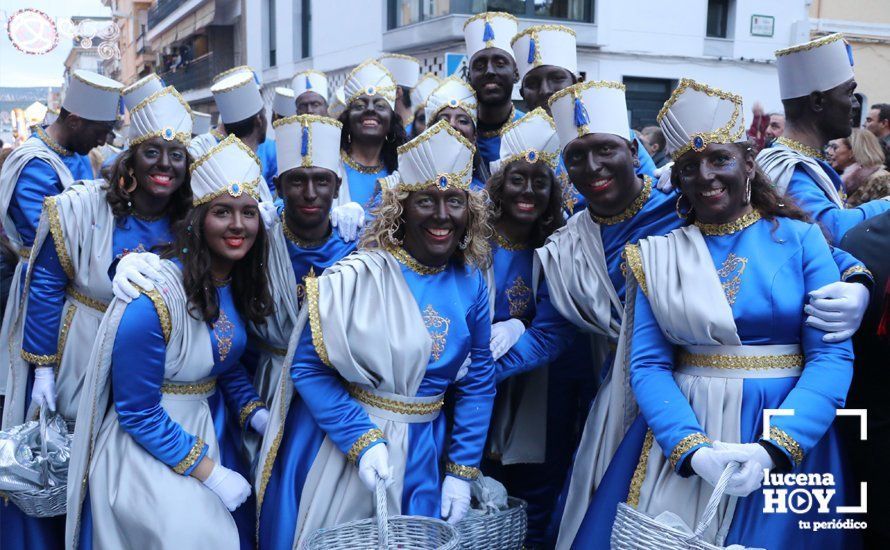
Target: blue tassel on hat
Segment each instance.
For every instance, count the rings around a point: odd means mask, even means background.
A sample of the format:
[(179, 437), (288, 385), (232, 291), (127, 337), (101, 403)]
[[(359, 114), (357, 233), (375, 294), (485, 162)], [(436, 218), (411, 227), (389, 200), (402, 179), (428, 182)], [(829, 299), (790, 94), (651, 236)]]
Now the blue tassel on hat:
[(305, 76), (305, 85), (307, 90), (313, 89), (312, 88), (311, 82), (307, 74), (307, 76)]
[(260, 81), (256, 72), (254, 70), (253, 72), (253, 77), (255, 82), (259, 87), (260, 85)]
[(536, 45), (535, 40), (532, 36), (529, 43), (529, 50), (527, 62), (532, 65), (535, 59), (535, 55)]
[(589, 115), (586, 108), (580, 98), (575, 98), (574, 109), (574, 114), (575, 124), (577, 127), (581, 127), (590, 123)]
[(125, 111), (125, 103), (123, 97), (121, 97), (123, 96), (119, 97), (119, 115), (124, 115)]
[(854, 66), (854, 61), (852, 48), (850, 44), (849, 43), (845, 43), (845, 47), (848, 57), (851, 66)]
[(487, 42), (494, 39), (495, 35), (493, 29), (488, 21), (486, 21), (484, 28), (483, 41)]
[(304, 157), (308, 155), (309, 143), (309, 133), (308, 126), (302, 126), (301, 147), (301, 156)]

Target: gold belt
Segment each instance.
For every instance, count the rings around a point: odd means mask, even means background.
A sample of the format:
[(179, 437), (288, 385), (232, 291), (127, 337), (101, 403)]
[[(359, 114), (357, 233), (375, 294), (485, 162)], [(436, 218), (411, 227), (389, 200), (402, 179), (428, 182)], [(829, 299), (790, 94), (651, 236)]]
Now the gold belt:
[(66, 290), (66, 292), (71, 298), (93, 309), (102, 313), (106, 312), (108, 304), (85, 295), (80, 292), (73, 286), (69, 285)]
[(185, 395), (196, 395), (210, 393), (216, 389), (216, 379), (213, 378), (206, 381), (197, 383), (187, 383), (165, 382), (161, 387), (161, 392), (166, 394)]
[(347, 388), (349, 394), (358, 401), (369, 406), (399, 414), (412, 415), (427, 415), (439, 412), (444, 404), (444, 397), (433, 402), (425, 403), (410, 403), (384, 397), (377, 395), (354, 384), (350, 384)]
[(804, 363), (804, 355), (797, 354), (749, 356), (716, 354), (699, 354), (681, 351), (678, 360), (677, 364), (698, 367), (703, 367), (721, 369), (740, 369), (747, 370), (770, 369), (789, 369), (802, 367)]

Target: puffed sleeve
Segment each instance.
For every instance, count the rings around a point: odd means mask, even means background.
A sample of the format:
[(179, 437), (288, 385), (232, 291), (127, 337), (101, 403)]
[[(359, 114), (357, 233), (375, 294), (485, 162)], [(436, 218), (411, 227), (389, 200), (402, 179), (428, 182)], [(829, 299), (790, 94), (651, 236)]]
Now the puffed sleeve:
[(217, 376), (217, 382), (229, 407), (238, 417), (241, 428), (247, 427), (251, 417), (258, 411), (266, 407), (266, 403), (261, 400), (255, 388), (251, 382), (247, 370), (240, 361), (234, 363), (231, 367)]
[(164, 381), (166, 345), (159, 318), (152, 301), (143, 294), (129, 304), (123, 314), (118, 329), (112, 354), (112, 384), (115, 407), (121, 427), (149, 453), (181, 475), (189, 475), (208, 451), (208, 447), (201, 438), (187, 432), (176, 422), (171, 419), (161, 404), (161, 387)]
[(374, 445), (385, 442), (384, 434), (370, 419), (367, 413), (347, 392), (336, 370), (326, 365), (319, 356), (312, 340), (311, 329), (308, 322), (301, 335), (291, 367), (291, 376), (296, 388), (315, 420), (350, 461), (357, 463), (367, 449)]
[(535, 316), (528, 328), (510, 350), (496, 362), (496, 377), (498, 384), (505, 379), (546, 365), (557, 359), (569, 346), (577, 335), (577, 329), (558, 312), (550, 300), (546, 280), (543, 280), (538, 290)]
[(63, 191), (62, 185), (58, 175), (46, 161), (36, 158), (29, 161), (22, 170), (15, 185), (15, 190), (10, 201), (9, 214), (25, 246), (31, 246), (34, 241), (45, 197), (55, 195)]
[(839, 207), (829, 199), (802, 167), (798, 166), (795, 170), (790, 181), (786, 192), (799, 206), (819, 223), (826, 228), (833, 244), (839, 243), (848, 230), (863, 221), (890, 209), (890, 200), (879, 200), (871, 201), (854, 208), (845, 209)]
[(49, 234), (38, 252), (31, 274), (30, 284), (27, 290), (29, 298), (25, 317), (22, 350), (22, 357), (32, 365), (51, 365), (59, 362), (60, 347), (59, 337), (68, 278), (60, 262), (53, 235)]
[(656, 440), (677, 473), (682, 473), (681, 467), (686, 457), (699, 448), (711, 444), (688, 401), (675, 382), (672, 371), (674, 366), (675, 347), (664, 336), (655, 318), (645, 294), (638, 286), (635, 297), (630, 373), (630, 381), (642, 415), (653, 432)]
[(490, 339), (491, 329), (489, 311), (488, 289), (480, 273), (477, 279), (478, 289), (474, 305), (467, 313), (467, 324), (470, 329), (471, 349), (470, 354), (471, 362), (466, 375), (455, 383), (455, 402), (452, 435), (448, 454), (449, 460), (446, 465), (446, 474), (465, 479), (475, 479), (479, 473), (479, 464), (481, 460), (488, 429), (496, 391), (494, 366), (490, 350)]
[[(779, 408), (795, 410), (793, 416), (772, 416), (768, 442), (781, 449), (794, 467), (799, 466), (805, 455), (823, 436), (835, 418), (836, 410), (843, 407), (852, 378), (853, 354), (851, 341), (829, 343), (822, 341), (825, 332), (802, 323), (801, 330), (801, 342), (805, 360), (804, 371)], [(802, 238), (802, 266), (805, 291), (810, 292), (839, 279), (839, 272), (819, 227), (813, 224)]]

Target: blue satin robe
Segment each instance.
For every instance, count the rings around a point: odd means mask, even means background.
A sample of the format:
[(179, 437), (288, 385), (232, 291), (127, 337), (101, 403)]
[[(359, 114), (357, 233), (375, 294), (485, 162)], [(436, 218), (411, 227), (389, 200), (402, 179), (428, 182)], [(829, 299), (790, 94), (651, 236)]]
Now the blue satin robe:
[[(477, 136), (476, 147), (484, 162), (488, 165), (492, 162), (500, 158), (501, 130), (486, 132), (479, 131), (477, 126)], [(505, 122), (505, 125), (520, 119), (525, 113), (518, 109), (514, 109), (513, 118)]]
[[(801, 377), (744, 379), (740, 423), (742, 444), (761, 440), (764, 408), (796, 409), (794, 416), (773, 416), (770, 424), (781, 428), (801, 446), (805, 459), (795, 472), (833, 474), (838, 486), (830, 506), (856, 504), (846, 497), (841, 443), (832, 422), (837, 408), (843, 408), (852, 375), (852, 348), (849, 340), (834, 344), (822, 342), (823, 332), (805, 325), (803, 308), (810, 292), (839, 279), (839, 270), (818, 226), (781, 218), (777, 230), (769, 220), (760, 220), (744, 230), (724, 236), (704, 236), (716, 270), (722, 270), (730, 253), (746, 261), (721, 277), (741, 340), (744, 345), (799, 344), (805, 357), (805, 368)], [(609, 537), (617, 503), (626, 499), (631, 478), (639, 459), (642, 440), (648, 425), (667, 457), (681, 439), (693, 433), (706, 433), (672, 377), (676, 347), (666, 339), (653, 314), (646, 295), (639, 289), (636, 297), (630, 379), (641, 413), (626, 435), (608, 469), (576, 537), (573, 549), (609, 549)], [(761, 490), (739, 499), (725, 543), (786, 550), (822, 548), (856, 548), (856, 533), (840, 530), (825, 530), (814, 533), (798, 529), (798, 520), (825, 521), (843, 517), (833, 514), (763, 514), (764, 498)], [(794, 464), (786, 448), (772, 444), (786, 460), (778, 466), (788, 468)], [(677, 463), (680, 468), (699, 445), (688, 450)]]
[(379, 204), (380, 196), (377, 179), (388, 176), (390, 173), (385, 167), (375, 173), (371, 174), (360, 172), (345, 162), (343, 165), (348, 183), (348, 187), (350, 195), (350, 200), (359, 204), (366, 212), (366, 216), (369, 214), (373, 207)]
[(276, 190), (273, 179), (278, 173), (277, 156), (276, 141), (272, 138), (267, 137), (264, 142), (259, 145), (257, 149), (257, 155), (261, 162), (262, 168), (262, 173), (265, 180), (273, 197), (277, 197)]
[[(158, 314), (150, 298), (142, 294), (128, 305), (121, 318), (112, 353), (111, 381), (114, 404), (122, 429), (130, 435), (150, 454), (171, 468), (180, 463), (189, 453), (196, 442), (196, 436), (187, 432), (171, 419), (160, 404), (160, 388), (164, 381), (166, 346)], [(214, 365), (211, 371), (230, 410), (220, 409), (208, 400), (219, 440), (221, 465), (245, 475), (246, 468), (242, 463), (232, 463), (231, 449), (240, 441), (227, 441), (227, 431), (219, 426), (235, 420), (244, 410), (260, 400), (239, 360), (247, 343), (246, 326), (234, 305), (231, 286), (217, 287), (219, 300), (220, 316), (216, 322), (207, 324), (213, 349)], [(244, 550), (255, 547), (255, 502), (252, 496), (233, 513)], [(88, 509), (85, 505), (79, 548), (86, 550), (92, 549), (92, 524)], [(189, 476), (208, 452), (206, 443), (200, 457), (182, 475)], [(255, 408), (245, 418), (242, 429), (249, 429), (249, 421), (260, 408)], [(150, 528), (152, 510), (146, 509), (146, 527)]]
[[(440, 414), (434, 422), (409, 424), (409, 446), (401, 507), (401, 514), (439, 517), (441, 482), (444, 472), (441, 464), (446, 460), (457, 464), (477, 468), (481, 462), (495, 391), (493, 365), (489, 349), (490, 333), (488, 290), (481, 273), (453, 266), (438, 274), (423, 276), (402, 265), (402, 272), (420, 311), (432, 306), (436, 314), (450, 321), (439, 359), (432, 357), (416, 396), (436, 396), (453, 387), (455, 396), (454, 424), (447, 450), (446, 415)], [(301, 335), (291, 369), (291, 375), (297, 391), (287, 416), (283, 438), (265, 494), (260, 522), (260, 549), (291, 549), (299, 510), (299, 501), (305, 481), (321, 443), (327, 434), (345, 455), (359, 437), (376, 427), (358, 402), (349, 396), (336, 371), (321, 361), (312, 342), (311, 330), (307, 324)], [(469, 353), (472, 359), (467, 375), (455, 383), (458, 370)], [(386, 442), (381, 440), (365, 448), (359, 458), (373, 445)]]
[(305, 296), (305, 277), (317, 277), (328, 267), (355, 251), (357, 245), (356, 241), (348, 242), (344, 241), (337, 230), (333, 230), (330, 236), (324, 243), (314, 247), (304, 247), (291, 239), (287, 239), (287, 248), (297, 283), (297, 292), (298, 302), (301, 307)]

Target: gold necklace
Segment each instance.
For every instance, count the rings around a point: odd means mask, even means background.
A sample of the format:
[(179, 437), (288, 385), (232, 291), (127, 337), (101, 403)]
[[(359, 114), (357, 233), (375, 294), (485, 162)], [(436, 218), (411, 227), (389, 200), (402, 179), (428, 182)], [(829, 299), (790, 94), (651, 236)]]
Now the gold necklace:
[(232, 281), (232, 277), (230, 276), (222, 280), (211, 277), (213, 283), (215, 287), (223, 287), (228, 286), (231, 282)]
[(398, 248), (391, 248), (387, 250), (395, 259), (416, 273), (423, 275), (429, 275), (441, 273), (445, 270), (446, 265), (434, 267), (424, 265), (418, 261), (405, 250), (400, 247)]
[(529, 249), (529, 245), (525, 243), (515, 244), (510, 241), (495, 231), (495, 238), (497, 243), (500, 248), (511, 251), (517, 251)]
[(165, 218), (167, 214), (163, 213), (155, 216), (150, 216), (141, 214), (134, 210), (130, 211), (130, 215), (142, 221), (149, 222), (157, 221)]
[(695, 221), (694, 223), (700, 230), (702, 234), (712, 236), (724, 236), (732, 234), (742, 230), (750, 226), (763, 217), (758, 210), (753, 210), (731, 222), (720, 224), (708, 224)]
[(48, 147), (61, 156), (70, 156), (74, 154), (73, 152), (63, 147), (54, 139), (41, 127), (37, 127), (36, 133), (40, 138)]
[(820, 150), (797, 141), (782, 136), (775, 139), (778, 143), (782, 144), (791, 149), (799, 152), (807, 156), (819, 159), (824, 161), (826, 158)]
[(350, 167), (359, 172), (365, 174), (376, 174), (383, 170), (383, 165), (381, 164), (370, 166), (362, 165), (350, 157), (345, 151), (341, 150), (341, 160)]
[(643, 179), (643, 187), (641, 191), (629, 207), (617, 215), (605, 217), (601, 217), (591, 213), (592, 219), (600, 225), (613, 225), (627, 220), (638, 214), (650, 197), (652, 185), (652, 180), (650, 176), (644, 174)]
[(511, 110), (505, 122), (497, 129), (489, 131), (479, 131), (479, 136), (483, 138), (490, 138), (499, 136), (504, 126), (506, 126), (511, 123), (514, 119), (515, 115), (515, 106), (511, 104)]
[(314, 241), (306, 241), (299, 238), (296, 235), (288, 226), (286, 220), (285, 213), (282, 211), (281, 218), (281, 222), (284, 233), (287, 239), (294, 243), (297, 246), (304, 249), (317, 248), (328, 242), (333, 234), (332, 227), (326, 236)]

